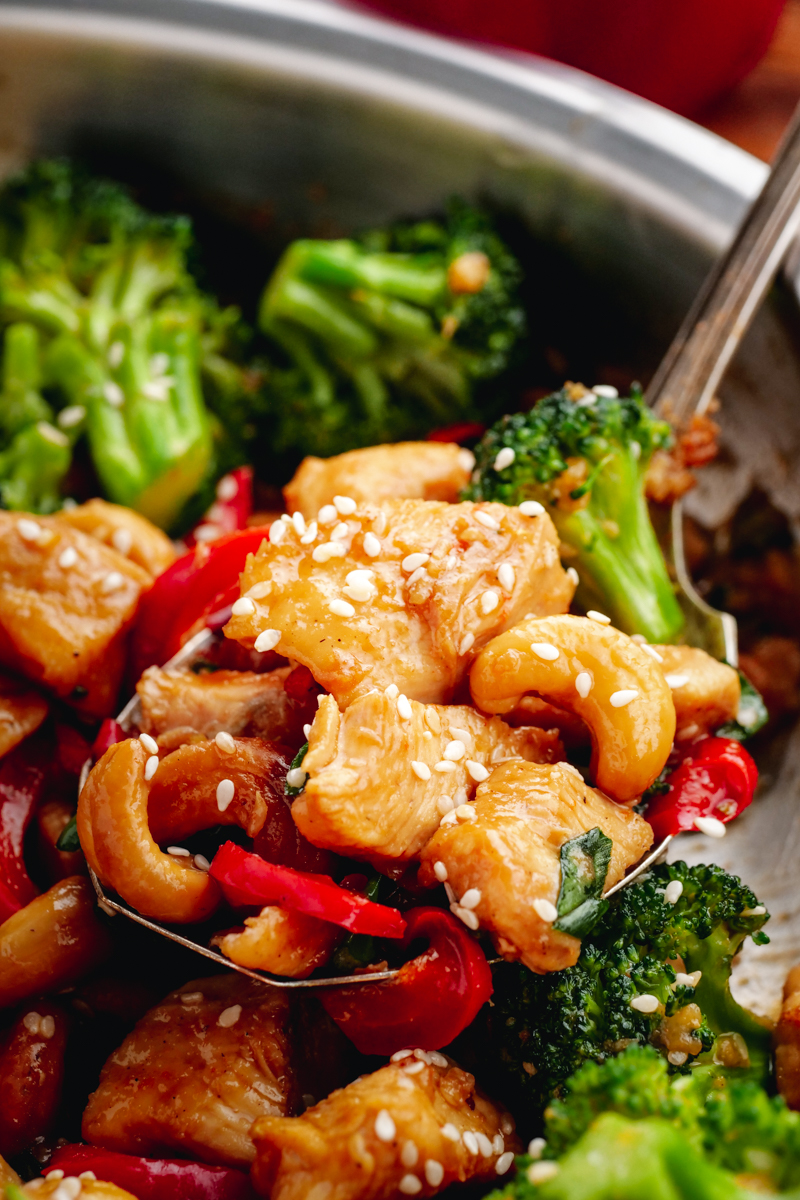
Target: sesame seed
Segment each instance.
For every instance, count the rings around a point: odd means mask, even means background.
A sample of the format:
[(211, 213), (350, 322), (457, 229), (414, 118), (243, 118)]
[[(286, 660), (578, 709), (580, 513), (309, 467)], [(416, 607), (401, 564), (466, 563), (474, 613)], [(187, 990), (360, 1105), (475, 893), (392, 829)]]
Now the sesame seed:
[(527, 1170), (527, 1177), (530, 1182), (534, 1184), (543, 1183), (553, 1178), (559, 1174), (560, 1168), (558, 1163), (553, 1161), (541, 1161), (532, 1163)]
[(726, 827), (720, 819), (713, 817), (699, 817), (695, 819), (694, 825), (697, 830), (702, 833), (713, 838), (720, 839), (726, 835)]
[(487, 590), (482, 594), (480, 604), (482, 612), (487, 615), (495, 610), (498, 606), (500, 602), (500, 598), (496, 592), (492, 590)]
[(21, 518), (17, 524), (17, 529), (21, 538), (26, 541), (36, 541), (41, 536), (42, 528), (38, 523), (28, 518)]
[(683, 1051), (670, 1051), (667, 1056), (668, 1060), (672, 1065), (679, 1066), (684, 1065), (688, 1058), (688, 1054)]
[(355, 608), (347, 601), (335, 597), (328, 605), (329, 610), (335, 615), (346, 618), (351, 617), (355, 615)]
[(576, 690), (582, 699), (586, 699), (592, 689), (593, 683), (592, 677), (587, 671), (582, 671), (576, 676), (575, 683)]
[(645, 993), (632, 998), (630, 1002), (630, 1006), (637, 1011), (647, 1014), (651, 1014), (658, 1010), (659, 1004), (658, 998), (654, 995)]
[(330, 535), (331, 540), (340, 542), (346, 540), (350, 535), (350, 531), (346, 522), (340, 522), (333, 530)]
[(395, 684), (389, 684), (384, 690), (385, 695), (391, 700), (397, 700), (399, 693), (399, 687)]
[(549, 643), (542, 642), (538, 643), (532, 643), (530, 646), (531, 651), (539, 658), (544, 661), (555, 661), (559, 656), (559, 648)]
[[(454, 811), (451, 810), (445, 813), (440, 820), (440, 828), (450, 827), (457, 823), (457, 819)], [(449, 885), (445, 884), (446, 889)], [(438, 810), (441, 811), (441, 806)]]
[(152, 736), (147, 733), (140, 733), (139, 740), (149, 755), (157, 755), (159, 749), (157, 741)]
[(457, 454), (457, 460), (459, 465), (464, 471), (471, 472), (475, 465), (475, 456), (469, 449), (461, 448)]
[(476, 914), (471, 910), (465, 908), (457, 904), (451, 904), (450, 909), (467, 927), (473, 931), (477, 931), (480, 927), (480, 923)]
[(254, 643), (254, 647), (257, 652), (267, 652), (273, 650), (277, 646), (281, 639), (281, 635), (280, 631), (273, 629), (266, 629), (259, 634)]
[(498, 1159), (495, 1168), (497, 1175), (505, 1175), (510, 1168), (514, 1160), (514, 1153), (511, 1151), (505, 1151)]
[(456, 1142), (460, 1141), (460, 1133), (456, 1126), (452, 1122), (447, 1122), (440, 1130), (442, 1136), (449, 1140)]
[(473, 780), (478, 783), (485, 781), (489, 777), (489, 772), (483, 764), (473, 760), (466, 760), (465, 765), (468, 773)]
[(375, 516), (372, 522), (373, 530), (378, 537), (382, 537), (386, 530), (388, 522), (386, 513), (383, 511), (379, 511)]
[(617, 388), (611, 385), (606, 385), (596, 384), (592, 389), (595, 395), (606, 398), (613, 399), (618, 398), (619, 394)]
[(480, 902), (481, 898), (481, 891), (477, 888), (470, 888), (462, 895), (460, 903), (463, 908), (470, 910), (475, 909)]
[(447, 882), (448, 877), (448, 873), (446, 865), (440, 860), (437, 860), (433, 865), (434, 874), (437, 880), (441, 883)]
[(417, 1195), (422, 1189), (422, 1184), (416, 1176), (409, 1174), (405, 1174), (401, 1179), (397, 1189), (402, 1193), (409, 1195)]
[(377, 592), (373, 585), (367, 581), (362, 581), (353, 584), (349, 584), (343, 588), (344, 594), (354, 601), (361, 603), (369, 601), (374, 598)]
[(53, 1169), (45, 1175), (45, 1181), (60, 1180), (64, 1179), (64, 1171), (61, 1169)]
[(498, 472), (503, 470), (512, 465), (515, 459), (515, 452), (513, 448), (509, 447), (504, 447), (498, 453), (494, 461), (494, 470)]
[(365, 552), (368, 556), (373, 558), (378, 556), (381, 551), (381, 543), (374, 533), (368, 532), (364, 535), (363, 546)]
[(471, 805), (465, 803), (460, 805), (454, 810), (456, 817), (459, 821), (465, 821), (475, 819), (477, 815), (475, 808)]
[(405, 1074), (411, 1076), (418, 1074), (424, 1069), (426, 1063), (419, 1061), (414, 1061), (403, 1068)]
[(677, 903), (683, 892), (684, 886), (681, 880), (671, 880), (667, 885), (664, 891), (664, 899), (666, 903), (673, 905)]
[(195, 854), (193, 860), (195, 867), (200, 870), (207, 873), (210, 869), (210, 862), (203, 854)]
[(757, 905), (757, 906), (750, 908), (743, 909), (740, 915), (743, 917), (748, 917), (765, 915), (767, 910), (764, 905)]
[(122, 406), (125, 398), (123, 390), (116, 382), (109, 380), (103, 385), (103, 395), (106, 401), (113, 407), (118, 408)]
[(167, 851), (171, 856), (178, 857), (191, 857), (190, 852), (185, 848), (177, 846), (168, 846)]
[(116, 339), (109, 347), (107, 354), (107, 360), (112, 369), (118, 367), (121, 363), (124, 357), (125, 351), (125, 344), (121, 341)]
[(180, 996), (181, 1003), (185, 1005), (200, 1003), (203, 1001), (204, 997), (202, 992), (198, 991), (183, 993)]
[(664, 677), (667, 684), (672, 690), (676, 690), (685, 686), (689, 681), (689, 676), (684, 674), (666, 674)]
[(125, 557), (129, 554), (133, 543), (133, 538), (131, 532), (127, 528), (121, 527), (114, 531), (111, 540), (113, 548)]
[(611, 623), (611, 618), (606, 615), (595, 610), (588, 610), (586, 616), (590, 619), (600, 624), (607, 625)]
[(63, 1180), (51, 1195), (61, 1200), (77, 1200), (82, 1191), (82, 1184), (79, 1178), (75, 1176), (67, 1176)]
[(309, 723), (303, 725), (303, 729), (304, 735), (308, 741), (311, 731), (312, 727)]
[(410, 765), (413, 772), (421, 781), (428, 781), (431, 777), (431, 772), (429, 767), (425, 763), (418, 761), (412, 761)]
[(413, 1141), (409, 1140), (404, 1143), (400, 1156), (401, 1162), (404, 1167), (411, 1168), (417, 1164), (419, 1157), (419, 1152), (416, 1145)]
[(468, 653), (474, 644), (475, 640), (474, 633), (468, 632), (462, 639), (459, 646), (459, 655), (462, 656)]
[(366, 568), (358, 568), (349, 572), (346, 577), (346, 582), (349, 585), (364, 584), (370, 585), (375, 573), (373, 570)]
[(444, 1167), (438, 1160), (430, 1159), (426, 1161), (424, 1171), (426, 1179), (429, 1185), (433, 1187), (437, 1187), (442, 1183), (444, 1176)]
[(237, 1023), (242, 1013), (242, 1007), (239, 1003), (228, 1007), (221, 1012), (218, 1018), (217, 1023), (220, 1027), (229, 1028)]
[(159, 352), (151, 356), (150, 363), (150, 373), (154, 376), (163, 376), (169, 368), (170, 362), (169, 355), (163, 352)]
[(123, 575), (117, 571), (111, 571), (106, 574), (101, 581), (100, 589), (103, 594), (109, 594), (122, 588), (125, 582)]
[(379, 1140), (386, 1143), (390, 1142), (396, 1137), (396, 1126), (394, 1121), (389, 1113), (386, 1109), (382, 1109), (378, 1114), (375, 1120), (374, 1127), (375, 1133)]
[(73, 546), (67, 546), (62, 552), (59, 557), (58, 562), (59, 567), (65, 569), (69, 569), (77, 564), (78, 558), (77, 552)]
[(476, 1136), (472, 1131), (468, 1130), (463, 1133), (463, 1143), (467, 1150), (474, 1155), (478, 1155), (479, 1148)]
[(318, 521), (319, 525), (328, 525), (338, 520), (338, 513), (336, 507), (331, 504), (327, 504), (320, 509), (318, 515)]
[(35, 1036), (39, 1035), (42, 1018), (38, 1012), (33, 1011), (27, 1013), (23, 1018), (22, 1023), (24, 1027), (31, 1035)]
[(427, 572), (425, 567), (420, 567), (410, 575), (406, 582), (408, 587), (411, 587), (420, 580), (427, 577)]
[(500, 1121), (500, 1127), (501, 1131), (505, 1136), (509, 1136), (516, 1128), (514, 1120), (509, 1113), (504, 1113)]
[(702, 976), (702, 971), (698, 970), (690, 973), (676, 972), (675, 986), (680, 986), (696, 988)]
[(293, 768), (287, 772), (286, 781), (290, 788), (302, 788), (309, 775), (301, 766)]
[(456, 739), (449, 742), (446, 746), (443, 752), (443, 759), (456, 762), (463, 758), (466, 751), (466, 748), (463, 741)]
[(568, 579), (572, 582), (575, 587), (579, 586), (579, 576), (577, 570), (571, 566), (567, 568), (566, 572)]
[(241, 597), (233, 603), (231, 611), (233, 616), (248, 616), (253, 615), (256, 611), (256, 606), (253, 600), (247, 597)]
[(286, 533), (286, 527), (280, 520), (276, 520), (269, 526), (269, 540), (271, 544), (278, 545), (284, 540)]
[(85, 1170), (87, 1171), (80, 1172), (78, 1178), (83, 1180), (84, 1179), (95, 1181), (97, 1178), (95, 1173), (90, 1170)]
[(344, 556), (345, 550), (341, 543), (337, 542), (327, 542), (316, 546), (312, 552), (312, 560), (320, 564), (328, 562), (331, 558)]
[(430, 555), (423, 552), (415, 552), (406, 556), (402, 561), (401, 565), (404, 572), (409, 573), (413, 573), (420, 567), (424, 565), (429, 561)]
[(480, 510), (474, 514), (476, 521), (486, 528), (492, 531), (498, 531), (500, 527), (499, 522), (487, 512)]
[(401, 693), (397, 698), (396, 705), (397, 713), (402, 720), (409, 720), (412, 716), (412, 711), (410, 702), (405, 695)]
[(306, 545), (312, 543), (318, 535), (318, 525), (316, 521), (311, 521), (308, 526), (306, 531), (300, 538), (300, 543)]
[(235, 743), (231, 734), (226, 731), (219, 731), (215, 736), (214, 740), (217, 747), (222, 753), (233, 753), (235, 750)]
[(663, 663), (664, 661), (663, 656), (658, 653), (653, 647), (646, 643), (640, 643), (642, 649), (658, 662)]
[(424, 718), (426, 722), (432, 731), (437, 735), (441, 733), (441, 721), (438, 713), (435, 707), (430, 706), (425, 708)]
[(509, 592), (513, 591), (515, 584), (515, 572), (513, 567), (508, 563), (503, 563), (498, 569), (497, 575), (499, 583), (503, 589)]
[(159, 765), (159, 758), (157, 754), (150, 757), (146, 760), (144, 771), (144, 779), (149, 782), (155, 774)]
[(504, 1150), (504, 1138), (502, 1133), (497, 1133), (492, 1140), (492, 1149), (494, 1154), (502, 1154)]
[(412, 1049), (403, 1049), (394, 1053), (390, 1058), (390, 1063), (398, 1062), (410, 1056), (412, 1053)]
[(205, 523), (194, 528), (195, 541), (199, 543), (209, 542), (213, 541), (222, 536), (223, 530), (219, 525), (211, 523)]
[(352, 515), (356, 510), (356, 501), (350, 497), (337, 495), (333, 497), (333, 504), (339, 514), (345, 516)]
[(255, 600), (263, 599), (270, 594), (272, 586), (271, 582), (267, 581), (263, 581), (255, 584), (247, 590), (246, 596)]
[(609, 701), (612, 707), (619, 708), (627, 706), (639, 696), (639, 691), (636, 689), (622, 689), (611, 694)]
[(523, 502), (518, 506), (520, 513), (524, 516), (534, 517), (543, 515), (545, 512), (545, 508), (540, 502), (533, 500), (528, 500)]
[(434, 770), (440, 773), (452, 773), (457, 769), (455, 763), (450, 760), (442, 759), (437, 762), (434, 767)]
[(302, 537), (306, 532), (306, 522), (301, 512), (295, 511), (292, 515), (292, 523), (296, 532), (298, 537)]
[(529, 1143), (527, 1149), (528, 1155), (535, 1161), (540, 1159), (546, 1146), (546, 1140), (542, 1137), (534, 1137)]
[(218, 482), (216, 488), (216, 493), (217, 499), (223, 502), (229, 502), (237, 495), (239, 488), (236, 480), (231, 474), (225, 474)]
[(537, 898), (532, 903), (533, 909), (540, 919), (549, 924), (553, 923), (557, 920), (558, 914), (556, 907), (550, 901), (545, 898)]
[(223, 779), (218, 784), (216, 790), (216, 799), (218, 810), (222, 812), (226, 811), (234, 797), (235, 791), (235, 786), (232, 780), (228, 779)]
[(476, 1137), (481, 1155), (484, 1157), (491, 1157), (493, 1152), (492, 1143), (485, 1133), (481, 1132), (476, 1132)]

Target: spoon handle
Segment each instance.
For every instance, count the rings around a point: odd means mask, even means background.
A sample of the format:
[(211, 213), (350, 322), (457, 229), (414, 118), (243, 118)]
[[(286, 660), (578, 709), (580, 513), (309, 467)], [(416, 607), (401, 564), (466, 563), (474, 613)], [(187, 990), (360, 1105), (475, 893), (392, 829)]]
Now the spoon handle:
[(800, 104), (780, 145), (763, 188), (751, 206), (733, 242), (709, 274), (649, 386), (646, 397), (657, 413), (683, 429), (694, 414), (705, 413), (739, 344), (773, 280), (790, 245), (800, 228)]

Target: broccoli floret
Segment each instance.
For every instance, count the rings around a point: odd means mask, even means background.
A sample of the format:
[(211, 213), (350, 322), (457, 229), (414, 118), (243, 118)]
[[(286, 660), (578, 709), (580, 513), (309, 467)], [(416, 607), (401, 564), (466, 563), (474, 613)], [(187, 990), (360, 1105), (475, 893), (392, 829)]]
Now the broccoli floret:
[[(716, 1075), (701, 1067), (690, 1074), (669, 1074), (666, 1061), (651, 1047), (632, 1046), (603, 1064), (587, 1063), (566, 1082), (564, 1096), (553, 1101), (545, 1113), (543, 1160), (556, 1160), (567, 1172), (558, 1179), (571, 1183), (572, 1163), (586, 1161), (587, 1152), (597, 1144), (598, 1128), (605, 1136), (609, 1129), (624, 1129), (619, 1117), (632, 1123), (626, 1136), (615, 1143), (620, 1159), (611, 1172), (607, 1161), (597, 1159), (596, 1193), (589, 1191), (586, 1196), (605, 1196), (611, 1182), (620, 1180), (617, 1171), (634, 1180), (639, 1163), (637, 1148), (641, 1136), (646, 1140), (652, 1135), (635, 1131), (667, 1120), (683, 1141), (683, 1154), (697, 1165), (699, 1152), (706, 1163), (730, 1173), (727, 1186), (734, 1187), (734, 1175), (755, 1176), (768, 1191), (796, 1188), (800, 1182), (800, 1113), (790, 1112), (781, 1098), (769, 1096), (755, 1080)], [(530, 1159), (519, 1159), (520, 1171), (514, 1183), (500, 1195), (521, 1198), (551, 1192), (534, 1188), (526, 1173)], [(615, 1114), (615, 1122), (609, 1122), (605, 1114)]]
[[(717, 866), (658, 865), (610, 899), (609, 907), (583, 942), (579, 958), (573, 968), (538, 976), (517, 964), (499, 964), (494, 971), (495, 994), (487, 1016), (492, 1054), (503, 1065), (505, 1077), (532, 1111), (541, 1111), (568, 1078), (585, 1060), (601, 1062), (631, 1043), (653, 1043), (667, 1052), (679, 1027), (691, 1040), (671, 1060), (676, 1071), (698, 1061), (750, 1067), (754, 1077), (764, 1078), (769, 1064), (769, 1032), (765, 1025), (735, 1002), (729, 990), (731, 960), (749, 934), (758, 942), (768, 940), (760, 930), (768, 917), (749, 888)], [(659, 1007), (651, 1013), (632, 1007), (631, 1000), (644, 994), (657, 998)], [(673, 881), (681, 883), (682, 893), (673, 905), (665, 899), (666, 885)], [(689, 974), (703, 972), (694, 987), (686, 979), (676, 986), (676, 973)]]
[[(531, 411), (504, 417), (486, 433), (476, 450), (476, 467), (471, 485), (464, 492), (465, 499), (498, 501), (511, 505), (535, 499), (544, 505), (556, 525), (568, 564), (576, 567), (579, 578), (577, 601), (585, 609), (598, 608), (607, 613), (621, 630), (644, 635), (651, 642), (672, 642), (684, 622), (650, 518), (644, 492), (644, 476), (653, 451), (671, 444), (671, 428), (651, 414), (637, 388), (626, 398), (600, 396), (569, 385), (539, 401)], [(497, 455), (506, 447), (514, 452), (513, 461), (497, 470)]]
[(332, 455), (354, 447), (422, 435), (433, 425), (477, 416), (477, 387), (504, 371), (522, 345), (526, 319), (518, 296), (521, 268), (492, 227), (489, 217), (460, 201), (452, 201), (445, 219), (398, 225), (357, 238), (336, 241), (304, 240), (293, 243), (285, 252), (264, 292), (259, 313), (259, 327), (282, 352), (287, 366), (270, 371), (267, 389), (272, 440), (276, 453)]
[(505, 1188), (491, 1193), (487, 1200), (756, 1200), (755, 1195), (738, 1186), (735, 1177), (709, 1161), (687, 1141), (679, 1129), (664, 1119), (655, 1118), (633, 1121), (613, 1112), (603, 1114), (558, 1164), (534, 1165), (525, 1155), (518, 1160), (518, 1175)]
[(46, 396), (71, 411), (69, 428), (86, 432), (94, 465), (108, 498), (135, 508), (165, 528), (172, 525), (209, 470), (213, 450), (210, 424), (203, 397), (202, 372), (209, 331), (218, 315), (216, 304), (200, 292), (186, 264), (193, 240), (188, 218), (152, 215), (138, 206), (124, 188), (112, 182), (91, 177), (67, 161), (39, 161), (6, 185), (0, 197), (0, 320), (35, 327), (43, 342), (43, 382)]

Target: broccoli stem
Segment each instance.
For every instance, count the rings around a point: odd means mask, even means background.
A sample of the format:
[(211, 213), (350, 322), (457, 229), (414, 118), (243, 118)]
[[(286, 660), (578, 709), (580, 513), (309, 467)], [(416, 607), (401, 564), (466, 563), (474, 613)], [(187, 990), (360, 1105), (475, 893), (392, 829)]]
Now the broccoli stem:
[(81, 297), (65, 277), (45, 275), (27, 279), (12, 262), (5, 260), (0, 263), (0, 293), (3, 313), (7, 319), (29, 321), (55, 334), (67, 331), (77, 333), (81, 325), (80, 314)]
[(366, 288), (428, 308), (434, 305), (446, 288), (446, 269), (440, 264), (431, 264), (416, 256), (397, 254), (366, 253), (351, 241), (342, 240), (333, 242), (315, 241), (301, 241), (294, 245), (296, 270), (305, 280), (341, 288)]
[(39, 335), (35, 327), (27, 323), (19, 322), (8, 327), (4, 337), (2, 402), (0, 406), (0, 428), (6, 437), (12, 438), (25, 427), (39, 421), (51, 421), (53, 415), (50, 407), (40, 394), (41, 376)]
[(378, 345), (376, 337), (365, 325), (348, 314), (334, 295), (326, 293), (323, 289), (283, 273), (266, 291), (262, 311), (262, 319), (269, 317), (291, 321), (319, 337), (333, 355), (346, 359), (364, 359), (375, 353)]
[(0, 491), (4, 507), (11, 510), (44, 513), (54, 512), (61, 507), (60, 484), (71, 464), (72, 454), (68, 437), (47, 421), (39, 421), (21, 430), (13, 439), (9, 447), (0, 454)]

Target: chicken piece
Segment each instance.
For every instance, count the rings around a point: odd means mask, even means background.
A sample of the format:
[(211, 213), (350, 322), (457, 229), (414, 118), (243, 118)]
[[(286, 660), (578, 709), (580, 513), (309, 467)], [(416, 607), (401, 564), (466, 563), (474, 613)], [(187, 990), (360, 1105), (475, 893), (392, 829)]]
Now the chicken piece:
[[(64, 1200), (66, 1196), (78, 1195), (81, 1200), (139, 1200), (135, 1196), (111, 1182), (72, 1176), (32, 1180), (21, 1188), (21, 1194), (29, 1200)], [(64, 1184), (68, 1184), (69, 1190), (64, 1188)], [(79, 1193), (76, 1187), (80, 1187)]]
[(774, 1057), (777, 1088), (789, 1108), (800, 1111), (800, 964), (789, 971), (784, 987), (782, 1010), (774, 1032)]
[(83, 1117), (83, 1138), (95, 1146), (145, 1156), (164, 1157), (174, 1153), (214, 1164), (247, 1167), (256, 1153), (248, 1131), (258, 1116), (291, 1114), (299, 1099), (296, 1075), (291, 1066), (294, 1045), (291, 998), (273, 987), (232, 973), (189, 982), (147, 1013), (103, 1067), (98, 1088), (91, 1096)]
[(344, 707), (373, 687), (394, 684), (410, 698), (430, 703), (447, 703), (466, 674), (475, 653), (494, 636), (518, 623), (525, 614), (551, 614), (566, 611), (575, 588), (559, 561), (557, 535), (548, 515), (529, 517), (500, 503), (450, 503), (404, 499), (357, 510), (337, 526), (317, 530), (315, 521), (304, 534), (291, 522), (271, 526), (271, 536), (247, 562), (242, 578), (242, 595), (251, 611), (234, 616), (225, 629), (226, 636), (261, 649), (271, 648), (309, 668), (315, 680)]
[(68, 1024), (66, 1015), (61, 1007), (46, 1000), (38, 1000), (36, 1004), (24, 1009), (10, 1029), (0, 1052), (0, 1153), (6, 1157), (20, 1155), (38, 1139), (50, 1134), (62, 1097)]
[(210, 738), (222, 730), (236, 736), (258, 736), (296, 748), (304, 743), (303, 725), (314, 715), (308, 713), (305, 706), (295, 704), (283, 688), (292, 668), (286, 667), (264, 674), (247, 671), (226, 670), (195, 672), (153, 667), (146, 669), (137, 685), (142, 710), (141, 729), (156, 737), (177, 729), (201, 733)]
[(564, 757), (557, 733), (533, 728), (512, 729), (500, 718), (488, 718), (468, 706), (428, 706), (392, 693), (387, 694), (376, 690), (357, 700), (342, 714), (331, 696), (323, 697), (309, 735), (309, 748), (302, 765), (308, 775), (304, 790), (292, 805), (292, 815), (299, 830), (310, 842), (342, 854), (367, 860), (387, 874), (399, 875), (433, 835), (443, 816), (474, 795), (476, 780), (486, 778), (491, 765), (514, 757), (536, 762), (552, 762)]
[(276, 975), (295, 978), (306, 978), (319, 966), (326, 962), (344, 935), (342, 930), (329, 922), (302, 913), (273, 906), (264, 907), (258, 916), (245, 918), (243, 929), (217, 934), (212, 939), (212, 944), (218, 946), (221, 953), (239, 965), (255, 970), (263, 970)]
[(352, 498), (359, 504), (379, 504), (390, 499), (418, 499), (457, 502), (460, 491), (467, 485), (475, 459), (472, 453), (455, 444), (430, 441), (389, 444), (353, 450), (325, 460), (311, 456), (305, 458), (284, 491), (288, 513), (300, 511), (307, 520), (315, 519), (323, 506), (332, 504), (335, 496), (342, 495)]
[(421, 853), (420, 883), (430, 886), (437, 881), (436, 864), (444, 864), (446, 879), (458, 902), (469, 890), (479, 898), (471, 908), (481, 927), (490, 932), (499, 953), (509, 960), (519, 959), (532, 971), (543, 973), (575, 965), (580, 949), (579, 939), (554, 929), (552, 922), (561, 882), (560, 851), (564, 843), (598, 826), (614, 842), (605, 887), (613, 886), (650, 847), (653, 837), (651, 827), (637, 813), (616, 804), (586, 783), (571, 764), (539, 765), (513, 761), (499, 766), (478, 789), (470, 812), (450, 814)]
[(32, 517), (0, 511), (0, 662), (65, 698), (85, 715), (100, 718), (114, 711), (125, 662), (127, 632), (131, 626), (141, 593), (150, 586), (150, 576), (141, 568), (101, 542), (64, 524), (58, 517)]
[(127, 507), (109, 503), (103, 499), (95, 498), (82, 505), (60, 512), (57, 517), (58, 521), (97, 539), (137, 565), (154, 578), (167, 569), (177, 558), (174, 545), (164, 532), (140, 514)]
[(398, 1062), (394, 1062), (336, 1092), (297, 1118), (266, 1117), (257, 1121), (251, 1132), (257, 1148), (251, 1178), (257, 1192), (274, 1200), (389, 1200), (401, 1195), (433, 1196), (455, 1181), (494, 1180), (509, 1169), (520, 1146), (511, 1116), (476, 1088), (474, 1078), (439, 1053), (417, 1051)]
[(11, 675), (0, 671), (0, 758), (7, 754), (26, 737), (33, 733), (44, 722), (49, 710), (49, 704), (39, 693)]
[(689, 646), (657, 645), (652, 648), (662, 659), (662, 669), (671, 688), (676, 715), (676, 740), (691, 739), (708, 733), (736, 717), (741, 695), (738, 673), (732, 667), (715, 659), (703, 650)]

